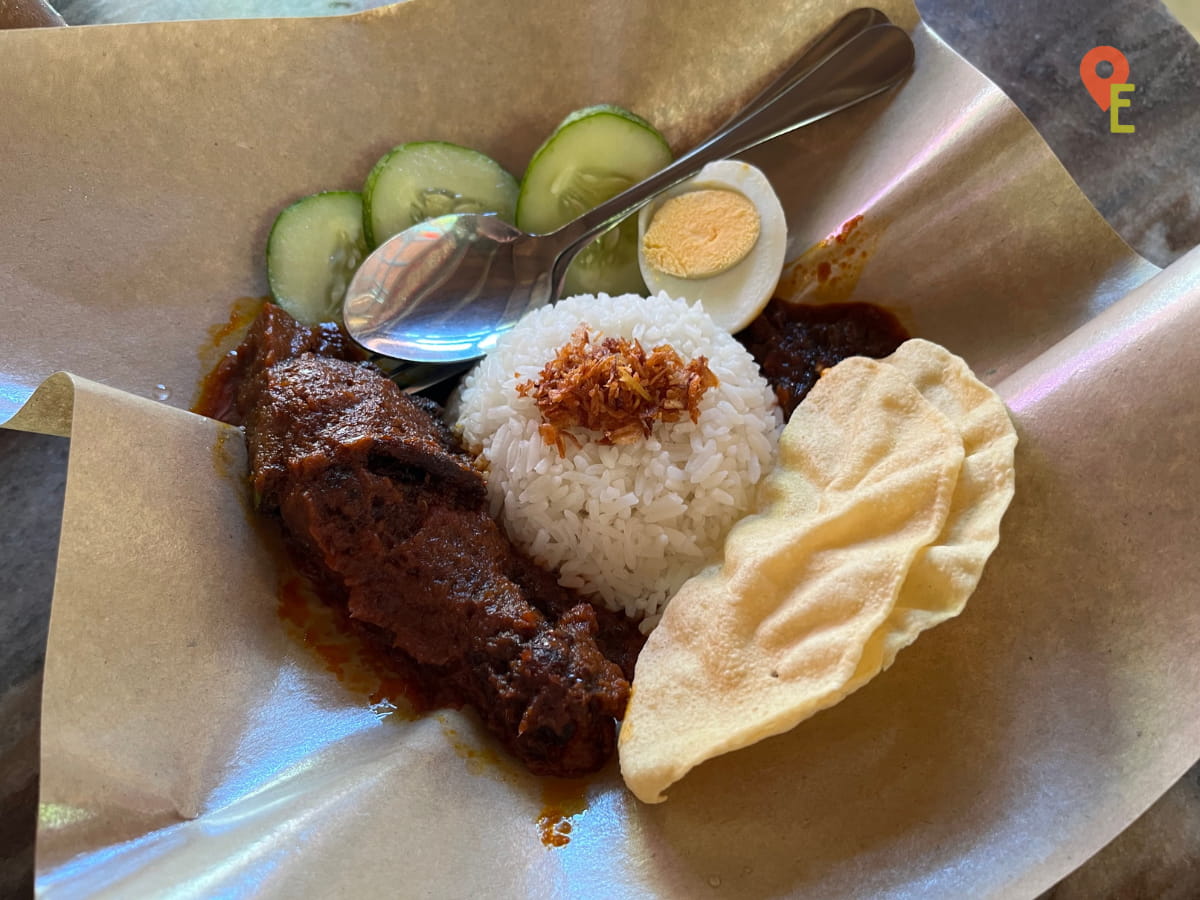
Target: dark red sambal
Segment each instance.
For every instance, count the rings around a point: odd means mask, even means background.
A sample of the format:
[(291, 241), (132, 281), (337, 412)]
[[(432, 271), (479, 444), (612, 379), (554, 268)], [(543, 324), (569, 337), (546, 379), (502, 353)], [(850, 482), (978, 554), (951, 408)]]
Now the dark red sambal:
[(911, 336), (892, 313), (874, 304), (857, 302), (811, 305), (773, 299), (759, 317), (736, 336), (758, 362), (763, 375), (771, 386), (786, 416), (790, 415), (819, 378), (821, 371), (850, 356), (886, 357)]

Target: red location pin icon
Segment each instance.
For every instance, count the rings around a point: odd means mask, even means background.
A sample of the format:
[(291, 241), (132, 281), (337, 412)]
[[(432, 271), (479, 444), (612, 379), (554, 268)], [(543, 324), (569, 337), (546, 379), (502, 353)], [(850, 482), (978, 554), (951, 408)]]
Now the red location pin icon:
[[(1122, 52), (1114, 47), (1105, 45), (1095, 47), (1084, 56), (1080, 64), (1080, 76), (1085, 86), (1096, 103), (1102, 110), (1107, 111), (1111, 103), (1110, 84), (1125, 84), (1130, 70), (1128, 61)], [(1097, 74), (1097, 67), (1102, 62), (1109, 62), (1112, 66), (1112, 72), (1107, 78)]]

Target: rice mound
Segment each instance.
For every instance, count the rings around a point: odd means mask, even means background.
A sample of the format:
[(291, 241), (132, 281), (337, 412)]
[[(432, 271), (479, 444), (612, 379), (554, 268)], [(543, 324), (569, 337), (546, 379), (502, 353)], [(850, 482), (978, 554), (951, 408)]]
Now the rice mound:
[[(661, 293), (653, 297), (581, 295), (535, 311), (524, 317), (465, 379), (448, 410), (464, 442), (486, 470), (491, 507), (515, 543), (541, 565), (559, 573), (559, 582), (651, 626), (667, 601), (687, 579), (718, 560), (729, 528), (754, 507), (756, 485), (772, 465), (782, 420), (776, 400), (750, 354), (701, 309)], [(577, 427), (569, 431), (583, 446), (567, 441), (565, 458), (538, 435), (541, 416), (533, 398), (518, 395), (517, 385), (534, 379), (582, 323), (587, 325), (593, 342), (610, 336), (638, 340), (646, 351), (666, 342), (686, 361), (704, 355), (719, 383), (700, 399), (698, 421), (656, 422), (647, 440), (618, 447), (599, 443), (600, 435)]]

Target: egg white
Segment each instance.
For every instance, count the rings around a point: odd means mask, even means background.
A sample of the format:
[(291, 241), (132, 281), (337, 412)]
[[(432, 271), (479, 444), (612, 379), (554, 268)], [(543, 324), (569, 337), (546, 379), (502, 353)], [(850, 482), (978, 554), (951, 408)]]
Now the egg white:
[[(696, 175), (659, 196), (640, 210), (638, 221), (638, 260), (642, 276), (651, 294), (664, 291), (670, 296), (700, 302), (703, 308), (720, 327), (733, 333), (747, 326), (766, 306), (779, 282), (786, 252), (787, 230), (782, 205), (763, 172), (747, 163), (734, 160), (721, 160), (707, 165)], [(760, 234), (749, 254), (728, 270), (710, 277), (694, 279), (679, 278), (657, 270), (646, 261), (643, 249), (643, 238), (658, 208), (671, 197), (698, 189), (725, 189), (740, 193), (753, 203), (760, 218)]]

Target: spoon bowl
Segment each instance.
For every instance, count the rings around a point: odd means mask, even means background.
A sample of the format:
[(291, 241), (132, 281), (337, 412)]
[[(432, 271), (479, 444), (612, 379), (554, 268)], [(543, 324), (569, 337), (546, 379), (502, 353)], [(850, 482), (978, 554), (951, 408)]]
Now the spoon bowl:
[(357, 272), (342, 310), (347, 331), (361, 344), (379, 355), (416, 362), (449, 363), (474, 359), (489, 352), (504, 329), (497, 325), (516, 321), (527, 310), (551, 301), (549, 274), (530, 265), (531, 255), (522, 249), (533, 237), (490, 214), (445, 214), (408, 229), (384, 243)]

